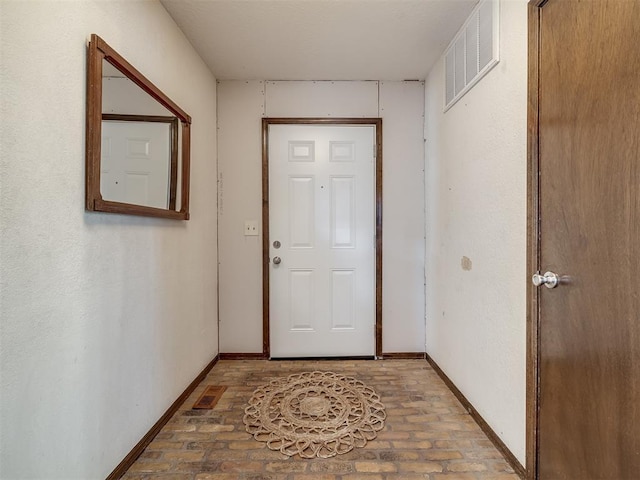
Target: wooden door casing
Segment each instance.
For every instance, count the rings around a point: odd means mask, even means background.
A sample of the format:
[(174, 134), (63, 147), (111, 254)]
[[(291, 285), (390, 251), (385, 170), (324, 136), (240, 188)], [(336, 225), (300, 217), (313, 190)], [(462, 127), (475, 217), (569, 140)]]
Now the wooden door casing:
[(640, 470), (640, 280), (640, 55), (636, 40), (640, 35), (640, 1), (586, 1), (552, 0), (530, 5), (529, 162), (529, 272), (551, 270), (562, 276), (561, 285), (554, 290), (529, 288), (527, 466), (529, 478), (552, 479), (633, 479)]
[(381, 118), (272, 118), (264, 117), (262, 121), (262, 209), (263, 247), (262, 262), (263, 296), (262, 300), (263, 312), (263, 353), (255, 355), (259, 358), (270, 358), (270, 318), (269, 314), (270, 294), (269, 267), (270, 236), (269, 227), (269, 137), (268, 133), (270, 125), (375, 125), (375, 256), (375, 356), (381, 358), (383, 353), (382, 346), (382, 301), (383, 291), (382, 280), (383, 252), (382, 229), (383, 225), (382, 216), (383, 184), (383, 157), (382, 130), (383, 122)]

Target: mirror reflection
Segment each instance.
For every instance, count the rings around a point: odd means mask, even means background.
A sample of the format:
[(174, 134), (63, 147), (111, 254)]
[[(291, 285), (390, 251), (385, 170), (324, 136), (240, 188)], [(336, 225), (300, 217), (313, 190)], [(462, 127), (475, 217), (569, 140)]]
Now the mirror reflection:
[(165, 209), (175, 209), (175, 176), (177, 157), (177, 119), (171, 117), (128, 115), (102, 115), (101, 188), (103, 199)]
[(107, 61), (103, 59), (102, 80), (101, 177), (100, 188), (103, 199), (113, 201), (172, 210), (176, 210), (176, 195), (178, 163), (178, 119)]

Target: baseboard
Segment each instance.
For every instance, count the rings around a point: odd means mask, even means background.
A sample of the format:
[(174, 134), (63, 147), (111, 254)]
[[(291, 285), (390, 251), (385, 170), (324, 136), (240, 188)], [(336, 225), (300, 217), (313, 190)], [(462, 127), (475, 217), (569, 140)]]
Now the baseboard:
[(526, 475), (526, 470), (495, 432), (476, 410), (470, 402), (464, 395), (440, 368), (434, 360), (427, 354), (425, 354), (426, 360), (436, 372), (456, 397), (493, 444), (498, 449), (505, 459), (519, 476), (524, 479)]
[(179, 408), (206, 376), (219, 360), (219, 355), (216, 356), (189, 385), (184, 391), (173, 403), (153, 426), (109, 475), (105, 480), (116, 480), (123, 476), (126, 472), (142, 453), (164, 426), (178, 410)]
[(426, 354), (423, 352), (391, 352), (387, 353), (383, 353), (380, 359), (425, 359)]
[(220, 353), (220, 360), (265, 360), (269, 358), (266, 354), (262, 353)]

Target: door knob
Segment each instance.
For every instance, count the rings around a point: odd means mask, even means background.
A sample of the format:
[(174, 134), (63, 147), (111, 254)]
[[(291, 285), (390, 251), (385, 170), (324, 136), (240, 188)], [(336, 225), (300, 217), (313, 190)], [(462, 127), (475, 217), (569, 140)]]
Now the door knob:
[(552, 272), (548, 271), (543, 275), (539, 273), (535, 273), (532, 277), (532, 281), (535, 286), (539, 286), (544, 285), (550, 289), (557, 287), (559, 283), (559, 279), (558, 275)]
[(273, 262), (276, 266), (277, 265), (281, 263), (281, 258), (277, 256), (273, 258)]

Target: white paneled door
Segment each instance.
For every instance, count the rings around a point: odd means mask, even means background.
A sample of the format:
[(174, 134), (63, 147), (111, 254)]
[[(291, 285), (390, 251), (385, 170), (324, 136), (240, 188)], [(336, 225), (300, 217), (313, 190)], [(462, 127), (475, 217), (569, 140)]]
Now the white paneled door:
[(286, 125), (272, 124), (269, 128), (269, 211), (270, 349), (272, 357), (373, 356), (375, 349), (375, 126)]

